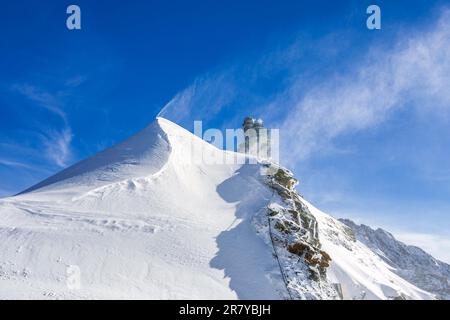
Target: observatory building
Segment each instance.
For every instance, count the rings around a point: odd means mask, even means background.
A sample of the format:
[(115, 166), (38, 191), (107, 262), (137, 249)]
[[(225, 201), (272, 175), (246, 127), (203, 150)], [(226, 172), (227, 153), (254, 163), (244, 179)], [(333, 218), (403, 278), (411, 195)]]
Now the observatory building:
[(259, 158), (265, 158), (267, 159), (271, 157), (271, 149), (270, 130), (264, 127), (263, 119), (257, 119), (250, 117), (246, 117), (242, 125), (243, 130), (245, 139), (244, 144), (239, 151), (247, 154), (253, 155)]

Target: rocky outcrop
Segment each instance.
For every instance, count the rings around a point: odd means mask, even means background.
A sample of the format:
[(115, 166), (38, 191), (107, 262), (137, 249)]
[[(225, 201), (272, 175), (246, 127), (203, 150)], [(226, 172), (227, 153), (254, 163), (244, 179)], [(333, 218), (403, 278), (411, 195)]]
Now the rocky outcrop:
[(322, 250), (318, 234), (318, 224), (315, 218), (310, 212), (295, 188), (298, 182), (290, 171), (267, 161), (263, 166), (266, 170), (264, 178), (266, 183), (273, 191), (273, 197), (265, 212), (259, 215), (257, 225), (261, 228), (266, 228), (270, 236), (270, 243), (273, 247), (275, 256), (278, 260), (290, 299), (339, 299), (339, 294), (335, 285), (329, 282), (326, 275), (327, 268), (330, 266), (331, 258), (329, 254)]

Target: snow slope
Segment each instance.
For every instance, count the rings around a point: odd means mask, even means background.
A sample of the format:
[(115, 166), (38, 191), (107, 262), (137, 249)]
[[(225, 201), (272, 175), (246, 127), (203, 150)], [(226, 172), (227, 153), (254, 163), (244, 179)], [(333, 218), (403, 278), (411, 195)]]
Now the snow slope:
[[(223, 152), (205, 143), (185, 130), (163, 119), (158, 119), (142, 132), (121, 144), (105, 151), (62, 172), (20, 195), (0, 202), (0, 298), (131, 298), (171, 299), (176, 298), (212, 299), (221, 298), (278, 298), (279, 272), (271, 253), (254, 232), (247, 217), (264, 205), (265, 194), (254, 177), (258, 172), (255, 167), (239, 170), (241, 166), (197, 165), (187, 162), (191, 144), (201, 147), (213, 158), (222, 156)], [(79, 266), (81, 273), (81, 290), (68, 290), (66, 283), (67, 269), (71, 265)]]
[(423, 290), (419, 289), (415, 286), (396, 274), (393, 268), (384, 261), (368, 247), (356, 238), (352, 230), (336, 219), (322, 212), (306, 201), (305, 202), (318, 221), (320, 237), (324, 250), (330, 253), (333, 259), (330, 269), (328, 271), (329, 278), (340, 284), (344, 298), (351, 299), (434, 299), (433, 295)]
[[(222, 164), (224, 157), (236, 157), (243, 164), (245, 156), (216, 149), (170, 121), (159, 118), (148, 127), (127, 140), (71, 167), (16, 196), (0, 200), (0, 298), (59, 299), (279, 299), (289, 297), (281, 269), (273, 250), (254, 225), (254, 216), (264, 214), (274, 194), (261, 177), (259, 165), (239, 164)], [(389, 298), (403, 294), (412, 299), (433, 298), (429, 294), (417, 288), (394, 273), (390, 267), (361, 242), (345, 239), (347, 231), (340, 222), (317, 210), (305, 201), (319, 223), (320, 240), (333, 259), (329, 275), (333, 282), (342, 284), (343, 298)], [(80, 271), (78, 286), (73, 286), (73, 268)], [(194, 158), (201, 153), (204, 162)]]
[(435, 294), (441, 299), (450, 299), (450, 265), (436, 259), (419, 248), (415, 246), (407, 245), (395, 239), (393, 235), (386, 231), (379, 228), (375, 230), (365, 225), (356, 225), (353, 221), (345, 219), (339, 220), (344, 223), (353, 230), (357, 238), (374, 252), (389, 265), (394, 268), (394, 272), (419, 287)]

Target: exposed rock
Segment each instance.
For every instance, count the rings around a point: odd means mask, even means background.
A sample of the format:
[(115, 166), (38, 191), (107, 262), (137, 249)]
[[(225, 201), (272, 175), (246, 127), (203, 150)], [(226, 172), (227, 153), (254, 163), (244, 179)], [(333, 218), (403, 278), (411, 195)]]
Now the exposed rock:
[(290, 297), (294, 299), (337, 299), (341, 298), (335, 286), (328, 281), (326, 271), (330, 264), (331, 258), (329, 254), (322, 250), (318, 234), (318, 224), (315, 218), (310, 212), (295, 189), (298, 182), (290, 171), (275, 165), (266, 163), (265, 167), (269, 171), (265, 178), (266, 182), (274, 192), (274, 199), (269, 205), (265, 214), (265, 218), (260, 219), (259, 224), (267, 225), (271, 238), (271, 244), (282, 269)]

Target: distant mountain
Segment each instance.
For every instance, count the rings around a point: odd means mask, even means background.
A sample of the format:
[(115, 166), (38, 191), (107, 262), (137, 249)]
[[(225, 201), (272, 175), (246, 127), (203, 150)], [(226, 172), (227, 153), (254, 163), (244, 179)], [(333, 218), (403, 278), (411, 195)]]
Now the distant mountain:
[(382, 259), (393, 268), (394, 272), (418, 287), (435, 294), (441, 299), (450, 299), (450, 265), (436, 259), (418, 247), (407, 245), (395, 239), (393, 235), (386, 231), (380, 228), (375, 230), (365, 225), (356, 225), (353, 221), (346, 219), (340, 219), (340, 221), (347, 225), (355, 232), (357, 239), (370, 248)]
[[(441, 290), (438, 274), (447, 282), (448, 273), (438, 273), (448, 267), (420, 251), (386, 238), (377, 242), (368, 242), (349, 226), (318, 210), (297, 193), (295, 176), (288, 170), (267, 160), (260, 160), (255, 164), (248, 163), (252, 156), (220, 150), (168, 120), (158, 118), (146, 128), (131, 138), (70, 167), (16, 196), (0, 200), (0, 299), (47, 299), (213, 299), (434, 299), (434, 295), (426, 291), (442, 294), (449, 291)], [(394, 268), (391, 259), (405, 271), (415, 262), (414, 276)], [(409, 257), (421, 257), (422, 263), (410, 261)], [(234, 163), (224, 163), (224, 158), (236, 159)], [(384, 257), (381, 253), (388, 248), (392, 249)]]

